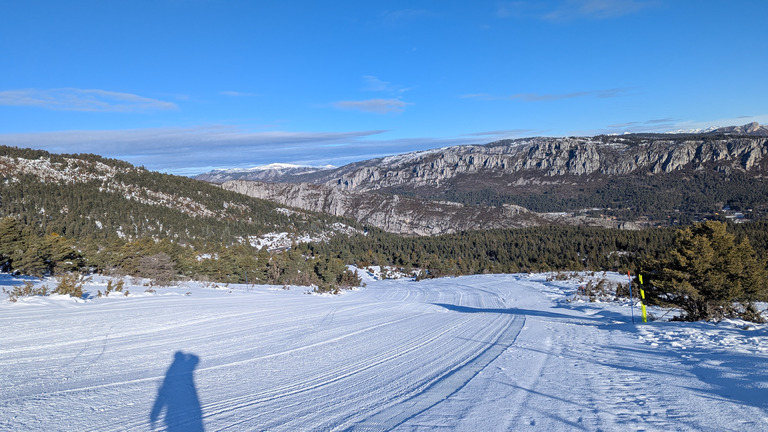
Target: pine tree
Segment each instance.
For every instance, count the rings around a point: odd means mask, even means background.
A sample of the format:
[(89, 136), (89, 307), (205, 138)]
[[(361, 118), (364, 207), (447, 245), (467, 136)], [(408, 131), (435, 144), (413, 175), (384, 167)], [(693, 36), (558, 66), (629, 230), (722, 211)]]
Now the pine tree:
[(768, 273), (764, 262), (760, 263), (747, 239), (737, 243), (734, 235), (727, 232), (725, 223), (709, 221), (679, 231), (675, 249), (671, 251), (668, 257), (651, 263), (652, 275), (649, 279), (648, 293), (657, 300), (668, 302), (681, 308), (686, 314), (684, 318), (690, 321), (740, 316), (753, 307), (753, 301), (765, 299), (768, 294)]
[(16, 254), (21, 238), (21, 229), (16, 219), (10, 217), (6, 217), (0, 220), (0, 268), (4, 271), (10, 271), (12, 268), (12, 257)]

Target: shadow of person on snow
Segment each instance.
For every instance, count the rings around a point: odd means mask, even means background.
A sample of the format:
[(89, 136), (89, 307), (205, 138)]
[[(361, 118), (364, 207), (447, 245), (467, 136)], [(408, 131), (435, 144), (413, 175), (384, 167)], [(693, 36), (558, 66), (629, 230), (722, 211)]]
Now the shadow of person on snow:
[(177, 351), (174, 356), (174, 361), (168, 369), (162, 385), (158, 391), (156, 399), (150, 414), (150, 420), (154, 429), (161, 413), (165, 410), (164, 422), (167, 431), (171, 432), (182, 431), (204, 431), (202, 420), (202, 411), (194, 381), (193, 373), (200, 360), (197, 355)]

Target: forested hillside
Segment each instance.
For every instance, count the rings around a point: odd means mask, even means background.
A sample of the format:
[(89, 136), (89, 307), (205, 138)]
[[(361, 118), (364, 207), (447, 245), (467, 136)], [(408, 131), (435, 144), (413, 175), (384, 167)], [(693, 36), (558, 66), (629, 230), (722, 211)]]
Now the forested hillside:
[[(245, 267), (252, 268), (254, 273), (249, 279), (281, 283), (295, 279), (294, 275), (318, 265), (317, 273), (307, 272), (302, 278), (308, 283), (334, 283), (340, 280), (344, 267), (321, 258), (291, 257), (298, 262), (293, 266), (285, 257), (273, 260), (265, 250), (259, 265), (252, 264), (259, 250), (252, 245), (266, 234), (285, 232), (288, 238), (327, 238), (347, 229), (355, 230), (354, 223), (330, 216), (288, 209), (266, 201), (223, 190), (215, 186), (188, 178), (157, 173), (119, 161), (91, 155), (58, 155), (34, 150), (0, 147), (0, 213), (3, 236), (0, 240), (0, 261), (6, 270), (15, 270), (35, 275), (52, 274), (58, 271), (85, 270), (152, 276), (151, 265), (165, 273), (223, 281), (240, 281), (248, 278)], [(251, 260), (250, 265), (238, 264), (241, 260)], [(329, 264), (337, 274), (330, 275)], [(146, 256), (156, 259), (141, 262)], [(268, 265), (273, 271), (266, 275)]]
[(184, 243), (213, 242), (228, 244), (236, 243), (249, 236), (258, 236), (275, 231), (306, 232), (319, 232), (341, 219), (305, 212), (286, 211), (276, 204), (227, 191), (211, 185), (184, 177), (157, 173), (119, 161), (106, 159), (93, 155), (57, 155), (39, 151), (0, 147), (0, 174), (2, 181), (0, 192), (0, 216), (13, 216), (46, 232), (54, 232), (68, 237), (106, 239), (117, 237), (132, 239), (144, 237), (167, 238)]

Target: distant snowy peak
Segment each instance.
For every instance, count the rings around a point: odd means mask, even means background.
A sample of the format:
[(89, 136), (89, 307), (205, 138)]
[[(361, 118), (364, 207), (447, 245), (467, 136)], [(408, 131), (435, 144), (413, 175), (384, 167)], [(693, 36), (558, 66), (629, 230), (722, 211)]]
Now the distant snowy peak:
[(319, 170), (336, 168), (332, 165), (321, 166), (321, 167), (280, 163), (273, 163), (271, 164), (263, 165), (247, 168), (241, 168), (221, 169), (212, 171), (212, 173), (246, 173), (266, 171), (277, 171), (286, 172), (290, 171), (297, 172), (315, 172)]
[(331, 165), (317, 167), (280, 163), (271, 164), (247, 168), (224, 169), (216, 170), (196, 176), (195, 179), (216, 183), (221, 183), (231, 180), (274, 181), (280, 181), (280, 179), (299, 175), (309, 174), (336, 168)]
[(668, 132), (674, 134), (716, 134), (729, 135), (752, 136), (768, 136), (768, 127), (767, 127), (756, 122), (753, 122), (742, 126), (732, 126), (720, 127), (716, 126), (700, 129), (682, 129)]
[(336, 168), (332, 165), (327, 165), (319, 167), (300, 165), (280, 163), (273, 163), (271, 164), (263, 165), (241, 170), (242, 171), (255, 171), (278, 170), (287, 170), (308, 171), (313, 172), (319, 170)]
[(719, 128), (714, 126), (706, 128), (686, 129), (679, 129), (670, 131), (665, 133), (674, 134), (702, 134), (709, 133)]

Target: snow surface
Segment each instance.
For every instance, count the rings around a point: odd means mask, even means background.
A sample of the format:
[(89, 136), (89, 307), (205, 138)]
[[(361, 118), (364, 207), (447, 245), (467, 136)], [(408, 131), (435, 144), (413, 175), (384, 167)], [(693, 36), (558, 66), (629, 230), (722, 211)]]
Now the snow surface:
[[(272, 232), (258, 236), (249, 236), (248, 241), (251, 246), (258, 249), (266, 248), (267, 250), (284, 249), (290, 249), (293, 243), (326, 242), (332, 237), (336, 235), (342, 235), (351, 236), (357, 234), (366, 234), (358, 229), (342, 223), (336, 222), (331, 225), (329, 231), (325, 231), (313, 233), (305, 233)], [(286, 209), (278, 208), (277, 211), (281, 213), (293, 211)]]
[[(580, 280), (548, 281), (548, 275), (490, 275), (430, 280), (376, 280), (365, 273), (367, 286), (338, 296), (307, 294), (307, 288), (233, 285), (226, 287), (196, 283), (148, 292), (134, 280), (125, 287), (133, 294), (75, 300), (64, 296), (21, 298), (18, 302), (0, 301), (0, 430), (196, 430), (223, 431), (384, 430), (421, 431), (591, 430), (618, 431), (636, 430), (747, 431), (768, 430), (768, 328), (735, 321), (712, 323), (655, 322), (631, 325), (629, 303), (592, 303), (573, 297)], [(96, 278), (87, 288), (91, 294), (104, 289), (107, 280)], [(0, 284), (6, 287), (24, 282), (2, 274)]]

